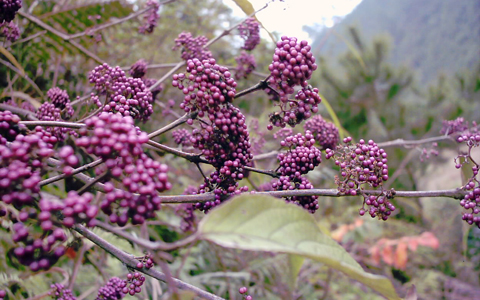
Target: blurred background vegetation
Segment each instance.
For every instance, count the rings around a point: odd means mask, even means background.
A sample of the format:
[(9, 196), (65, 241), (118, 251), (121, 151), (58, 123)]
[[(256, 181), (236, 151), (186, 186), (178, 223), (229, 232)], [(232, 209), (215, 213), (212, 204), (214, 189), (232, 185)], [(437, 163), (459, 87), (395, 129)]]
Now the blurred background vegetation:
[[(331, 28), (308, 27), (319, 67), (310, 82), (332, 106), (344, 129), (355, 139), (374, 139), (377, 143), (397, 139), (416, 139), (439, 136), (443, 121), (461, 116), (470, 121), (480, 122), (480, 2), (475, 0), (452, 1), (448, 0), (363, 0), (354, 11)], [(468, 227), (461, 220), (461, 210), (457, 201), (450, 199), (405, 199), (393, 200), (398, 212), (386, 222), (357, 217), (361, 199), (321, 198), (319, 209), (315, 215), (322, 230), (331, 234), (370, 272), (384, 275), (390, 278), (401, 295), (414, 283), (420, 299), (480, 299), (480, 230)], [(257, 299), (308, 299), (381, 299), (372, 292), (342, 275), (312, 261), (305, 262), (299, 271), (296, 287), (285, 271), (291, 263), (286, 255), (228, 250), (203, 242), (193, 247), (173, 252), (172, 272), (188, 282), (206, 287), (209, 291), (234, 300), (239, 286), (250, 286), (249, 291)], [(143, 16), (75, 40), (110, 64), (127, 68), (140, 58), (156, 66), (148, 70), (148, 77), (158, 79), (172, 67), (162, 66), (180, 61), (180, 53), (171, 50), (179, 33), (186, 31), (212, 39), (240, 20), (232, 15), (230, 9), (220, 0), (178, 0), (160, 8), (160, 20), (153, 34), (145, 36), (137, 33)], [(71, 99), (89, 94), (91, 88), (86, 79), (88, 73), (97, 63), (57, 36), (18, 16), (16, 20), (24, 38), (40, 33), (36, 38), (9, 46), (9, 50), (43, 93), (55, 86), (68, 90)], [(454, 168), (453, 158), (460, 149), (452, 142), (443, 142), (435, 146), (426, 144), (416, 148), (388, 148), (390, 175), (389, 187), (401, 190), (420, 190), (454, 188), (462, 185), (461, 173)], [(28, 12), (54, 28), (68, 34), (81, 32), (98, 24), (124, 17), (142, 7), (146, 1), (41, 1), (25, 0)], [(264, 152), (278, 149), (278, 143), (266, 129), (268, 113), (275, 110), (264, 93), (257, 92), (235, 101), (251, 122), (258, 122), (258, 129), (250, 128), (253, 141), (265, 138)], [(167, 79), (154, 107), (158, 117), (140, 126), (147, 132), (173, 121), (182, 112), (177, 108), (182, 98)], [(42, 103), (44, 99), (30, 84), (4, 65), (0, 63), (0, 102), (12, 99), (18, 103), (24, 100), (12, 96), (12, 91), (21, 91)], [(168, 160), (175, 183), (172, 193), (181, 193), (189, 185), (198, 186), (202, 179), (194, 167), (181, 159), (166, 155), (163, 159)], [(213, 45), (211, 49), (220, 64), (234, 67), (242, 39), (234, 32)], [(154, 225), (150, 235), (170, 241), (181, 238), (183, 234), (178, 229), (180, 219), (173, 215), (175, 207), (166, 206), (158, 220), (171, 225)], [(253, 52), (257, 61), (259, 74), (239, 82), (239, 90), (249, 87), (264, 78), (261, 73), (267, 73), (274, 47), (272, 40), (266, 40)], [(335, 167), (328, 160), (308, 176), (317, 188), (334, 188)], [(48, 274), (41, 282), (18, 279), (19, 288), (27, 290), (40, 284), (47, 289), (51, 281)], [(253, 187), (269, 181), (265, 176), (251, 173), (249, 186)], [(95, 276), (80, 276), (77, 290), (97, 282)], [(1, 280), (16, 280), (14, 270), (3, 264)], [(257, 162), (258, 168), (271, 169), (277, 167), (275, 158)], [(115, 275), (121, 268), (115, 260), (108, 260), (109, 272)], [(160, 136), (159, 141), (175, 147), (170, 134)], [(332, 118), (322, 104), (320, 112), (326, 120)], [(432, 149), (439, 150), (439, 156), (424, 157)], [(86, 104), (76, 111), (80, 116), (88, 109)], [(86, 261), (84, 271), (91, 272), (92, 268)], [(170, 108), (168, 102), (171, 98), (177, 103)], [(428, 239), (420, 234), (430, 232)], [(421, 239), (430, 243), (422, 246)]]

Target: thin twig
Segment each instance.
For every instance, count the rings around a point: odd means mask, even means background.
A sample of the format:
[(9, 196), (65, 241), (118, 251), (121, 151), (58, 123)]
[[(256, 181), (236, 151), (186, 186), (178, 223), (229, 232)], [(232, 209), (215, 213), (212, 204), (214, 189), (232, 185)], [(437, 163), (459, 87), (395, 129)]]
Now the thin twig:
[(99, 165), (103, 162), (103, 159), (98, 159), (96, 160), (73, 170), (70, 175), (62, 174), (55, 176), (49, 178), (42, 181), (40, 181), (39, 185), (42, 186), (58, 181), (65, 178), (79, 173), (95, 167)]
[(253, 92), (258, 90), (262, 90), (268, 87), (268, 81), (267, 83), (268, 78), (267, 76), (267, 78), (259, 82), (253, 86), (249, 88), (239, 92), (235, 95), (234, 99), (236, 99)]
[[(72, 228), (76, 231), (118, 259), (123, 263), (129, 267), (159, 280), (166, 282), (167, 280), (166, 275), (160, 272), (153, 268), (148, 270), (143, 268), (139, 269), (137, 267), (138, 262), (133, 255), (127, 253), (119, 249), (94, 233), (85, 227), (77, 224)], [(208, 300), (225, 300), (222, 298), (202, 290), (196, 287), (175, 278), (172, 278), (172, 280), (175, 284), (177, 288), (184, 290), (188, 290), (193, 292), (197, 294), (198, 296)]]
[(57, 127), (74, 128), (78, 129), (79, 128), (85, 127), (86, 125), (82, 123), (77, 123), (62, 121), (20, 121), (19, 124), (22, 124), (26, 126), (42, 126)]
[(0, 109), (3, 110), (8, 110), (14, 113), (22, 116), (27, 117), (31, 119), (36, 119), (35, 114), (34, 112), (10, 105), (6, 104), (0, 103)]
[(26, 42), (40, 36), (48, 32), (45, 30), (38, 32), (37, 33), (22, 39), (18, 40), (11, 45), (11, 46), (15, 46), (14, 45)]
[(149, 134), (148, 137), (151, 139), (168, 131), (184, 123), (189, 119), (194, 119), (198, 113), (196, 111), (195, 113), (185, 114), (181, 117), (173, 122)]

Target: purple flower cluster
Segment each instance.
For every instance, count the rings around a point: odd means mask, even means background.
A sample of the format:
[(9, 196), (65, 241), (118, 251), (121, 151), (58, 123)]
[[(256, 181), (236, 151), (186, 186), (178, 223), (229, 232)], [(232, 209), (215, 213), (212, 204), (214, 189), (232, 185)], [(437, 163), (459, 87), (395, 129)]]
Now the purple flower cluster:
[(148, 0), (146, 4), (147, 7), (150, 8), (148, 12), (144, 17), (145, 22), (142, 25), (139, 29), (139, 33), (143, 34), (147, 34), (152, 33), (157, 25), (157, 24), (159, 17), (158, 10), (160, 5), (159, 4), (158, 0)]
[(0, 111), (0, 145), (6, 145), (7, 142), (13, 141), (18, 134), (26, 130), (25, 126), (21, 124), (17, 124), (21, 121), (20, 117), (14, 114), (10, 111)]
[[(336, 150), (326, 149), (326, 159), (334, 158), (336, 165), (340, 167), (341, 171), (341, 178), (336, 176), (335, 181), (341, 194), (350, 195), (357, 195), (358, 191), (364, 184), (374, 188), (381, 186), (388, 178), (387, 154), (383, 149), (378, 147), (374, 141), (370, 140), (366, 142), (362, 139), (356, 144), (351, 144), (352, 138), (348, 137), (343, 140), (344, 145), (338, 145)], [(386, 221), (395, 208), (389, 199), (394, 196), (390, 194), (375, 196), (362, 193), (365, 202), (359, 212), (362, 216), (367, 211), (363, 208), (365, 204), (370, 207), (368, 211), (372, 217), (377, 217)]]
[(244, 79), (248, 78), (248, 75), (252, 73), (255, 69), (257, 65), (256, 64), (255, 57), (251, 54), (246, 53), (248, 52), (242, 51), (240, 55), (234, 59), (237, 61), (237, 66), (235, 74), (235, 79), (239, 80), (240, 79), (244, 78)]
[(254, 17), (246, 19), (243, 23), (239, 25), (238, 29), (241, 37), (245, 40), (244, 47), (243, 45), (242, 49), (250, 51), (254, 49), (260, 42), (260, 25), (256, 20)]
[(148, 140), (148, 136), (145, 132), (141, 132), (134, 126), (132, 117), (124, 117), (119, 114), (102, 113), (98, 116), (86, 120), (87, 127), (80, 130), (82, 137), (76, 140), (77, 146), (85, 148), (88, 153), (93, 154), (103, 159), (107, 168), (106, 176), (118, 178), (124, 189), (115, 189), (113, 183), (109, 182), (105, 183), (106, 196), (100, 204), (102, 211), (110, 216), (110, 222), (124, 226), (130, 218), (134, 224), (142, 224), (146, 219), (155, 217), (155, 211), (160, 209), (160, 201), (156, 193), (170, 189), (171, 185), (168, 181), (167, 175), (168, 167), (150, 158), (143, 152), (142, 147)]
[(17, 40), (20, 36), (20, 30), (18, 26), (12, 21), (9, 22), (5, 21), (4, 22), (0, 22), (0, 37), (4, 37), (7, 41), (13, 42)]
[(123, 293), (123, 289), (126, 287), (127, 283), (126, 281), (121, 279), (117, 277), (113, 277), (109, 279), (109, 280), (106, 284), (99, 289), (97, 296), (95, 300), (118, 300), (122, 299), (125, 295), (125, 293)]
[(205, 47), (209, 40), (204, 36), (199, 36), (194, 38), (190, 32), (181, 32), (175, 40), (175, 45), (171, 50), (176, 50), (181, 49), (181, 58), (186, 61), (197, 58), (200, 61), (209, 59), (213, 57), (212, 53)]
[(64, 285), (57, 283), (51, 285), (51, 287), (52, 291), (48, 294), (55, 300), (76, 300), (76, 296), (75, 298), (71, 290), (64, 287)]
[(0, 23), (5, 21), (8, 22), (12, 21), (14, 19), (17, 12), (22, 6), (22, 0), (0, 0)]
[(339, 131), (337, 127), (332, 123), (325, 120), (319, 115), (315, 115), (315, 116), (305, 122), (304, 126), (304, 130), (312, 132), (313, 136), (317, 143), (321, 146), (322, 150), (330, 149), (335, 150), (338, 143), (340, 139), (339, 135)]
[[(269, 81), (271, 88), (268, 89), (270, 93), (277, 93), (280, 101), (279, 105), (281, 109), (281, 113), (275, 113), (270, 116), (270, 120), (273, 125), (283, 127), (287, 124), (294, 126), (318, 111), (318, 105), (321, 100), (318, 94), (318, 89), (310, 87), (307, 82), (311, 77), (313, 71), (317, 69), (313, 55), (307, 41), (298, 42), (296, 38), (283, 36), (277, 44), (273, 57), (272, 62), (269, 67), (271, 74)], [(289, 95), (293, 94), (295, 86), (300, 86), (303, 88), (296, 93), (295, 100), (289, 99)], [(269, 129), (273, 128), (270, 124)]]
[(103, 112), (119, 113), (125, 116), (130, 116), (135, 119), (148, 120), (153, 112), (153, 95), (141, 78), (126, 77), (125, 72), (118, 67), (113, 68), (106, 64), (98, 66), (89, 73), (89, 82), (94, 84), (99, 95), (95, 95), (95, 102), (98, 102), (100, 96), (105, 95), (105, 104), (103, 107)]

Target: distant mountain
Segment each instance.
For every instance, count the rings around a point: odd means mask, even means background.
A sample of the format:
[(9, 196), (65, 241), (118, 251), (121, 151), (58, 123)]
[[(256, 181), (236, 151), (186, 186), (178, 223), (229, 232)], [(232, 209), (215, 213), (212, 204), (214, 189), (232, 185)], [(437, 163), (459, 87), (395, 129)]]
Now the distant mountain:
[(362, 36), (367, 41), (380, 34), (389, 34), (392, 39), (392, 45), (389, 61), (395, 64), (404, 64), (413, 68), (419, 73), (422, 82), (430, 82), (435, 79), (440, 72), (449, 75), (466, 68), (472, 68), (480, 62), (480, 0), (363, 0), (352, 13), (348, 15), (339, 23), (333, 27), (334, 32), (327, 30), (315, 32), (315, 28), (307, 29), (311, 34), (314, 41), (313, 48), (320, 54), (327, 57), (335, 57), (348, 49), (339, 36), (348, 37), (348, 27), (355, 26), (359, 29)]

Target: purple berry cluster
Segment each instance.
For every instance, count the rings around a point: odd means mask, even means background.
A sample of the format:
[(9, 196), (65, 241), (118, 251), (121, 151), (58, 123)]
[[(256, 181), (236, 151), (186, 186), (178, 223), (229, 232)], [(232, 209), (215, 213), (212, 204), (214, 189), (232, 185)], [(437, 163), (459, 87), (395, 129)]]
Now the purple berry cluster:
[[(145, 60), (141, 59), (136, 62), (130, 67), (129, 74), (134, 78), (140, 78), (144, 83), (147, 88), (148, 88), (155, 84), (157, 80), (156, 80), (152, 78), (148, 78), (146, 77), (147, 67), (147, 63)], [(152, 94), (152, 98), (155, 99), (159, 93), (163, 91), (164, 87), (162, 83), (152, 90), (151, 89)]]
[(20, 30), (18, 26), (12, 21), (9, 22), (5, 21), (4, 22), (0, 22), (0, 37), (4, 37), (7, 41), (12, 42), (16, 41), (20, 36)]
[(13, 99), (9, 98), (11, 99), (7, 99), (7, 101), (3, 102), (6, 104), (14, 107), (18, 107), (25, 110), (32, 112), (35, 112), (36, 110), (34, 106), (28, 101), (21, 101), (20, 107)]
[[(285, 176), (280, 176), (280, 178), (274, 181), (271, 185), (273, 190), (280, 191), (285, 190), (308, 189), (313, 189), (313, 185), (306, 178), (302, 176), (295, 177)], [(285, 200), (287, 202), (295, 203), (308, 211), (313, 214), (319, 208), (318, 201), (318, 196), (295, 196), (291, 197), (286, 197)]]
[(460, 205), (468, 211), (463, 213), (462, 218), (465, 221), (470, 225), (476, 224), (480, 229), (480, 180), (479, 175), (480, 165), (470, 155), (472, 148), (480, 146), (480, 133), (469, 133), (461, 136), (457, 139), (465, 143), (469, 149), (468, 150), (467, 154), (462, 154), (455, 158), (456, 168), (460, 169), (464, 165), (468, 163), (472, 163), (472, 177), (468, 181), (463, 188), (468, 192), (460, 202)]
[(148, 12), (144, 17), (144, 22), (139, 29), (139, 33), (144, 34), (148, 34), (152, 33), (157, 25), (157, 24), (159, 17), (158, 10), (160, 5), (158, 0), (148, 0), (146, 4), (147, 7), (150, 8)]
[(237, 189), (238, 185), (237, 181), (243, 179), (245, 175), (243, 167), (248, 165), (252, 159), (251, 146), (244, 116), (239, 109), (230, 104), (223, 107), (209, 119), (209, 125), (201, 123), (202, 129), (193, 129), (192, 136), (193, 147), (201, 150), (206, 160), (210, 162), (216, 169), (205, 181), (199, 188), (199, 193), (211, 192), (215, 192), (215, 201), (211, 201), (203, 203), (197, 203), (195, 208), (205, 211), (221, 203), (222, 197), (228, 194), (233, 194), (247, 191), (247, 186)]
[(121, 182), (123, 189), (116, 189), (112, 182), (106, 182), (104, 187), (106, 194), (100, 205), (103, 212), (110, 216), (110, 222), (124, 226), (130, 218), (134, 224), (142, 224), (146, 219), (155, 217), (155, 211), (160, 209), (160, 201), (156, 193), (170, 189), (171, 185), (168, 181), (167, 175), (168, 167), (150, 158), (143, 152), (142, 145), (148, 141), (147, 134), (138, 130), (134, 125), (131, 117), (124, 117), (119, 114), (102, 113), (98, 116), (86, 120), (87, 128), (80, 129), (80, 134), (85, 135), (75, 141), (77, 146), (84, 147), (88, 153), (96, 155), (104, 160), (108, 176), (116, 178)]
[(240, 79), (245, 79), (256, 69), (257, 65), (254, 56), (244, 51), (242, 51), (240, 55), (235, 58), (237, 65), (236, 69), (235, 70), (235, 79), (239, 80)]
[(332, 123), (325, 120), (320, 115), (316, 115), (305, 122), (304, 126), (304, 130), (312, 132), (315, 140), (320, 145), (322, 150), (330, 149), (335, 150), (338, 143), (340, 139), (339, 135), (339, 131), (337, 127)]
[(211, 120), (219, 110), (221, 106), (231, 103), (235, 95), (237, 84), (231, 75), (228, 68), (216, 64), (215, 58), (201, 61), (198, 59), (187, 60), (187, 74), (181, 73), (173, 75), (172, 85), (182, 91), (184, 95), (184, 101), (179, 106), (186, 112), (190, 112), (199, 111), (199, 117), (203, 117), (207, 113)]
[(38, 196), (39, 191), (40, 173), (45, 165), (45, 161), (54, 154), (51, 143), (52, 139), (46, 135), (41, 131), (36, 131), (31, 134), (27, 135), (20, 134), (16, 136), (14, 141), (6, 145), (0, 145), (0, 200), (7, 204), (13, 204), (18, 210), (26, 205), (31, 205)]
[[(280, 143), (282, 147), (290, 147), (286, 153), (280, 153), (277, 157), (280, 163), (278, 171), (281, 175), (280, 178), (272, 183), (272, 189), (279, 191), (283, 190), (306, 189), (312, 189), (313, 185), (306, 178), (302, 176), (312, 170), (321, 163), (321, 151), (314, 146), (315, 141), (311, 133), (307, 130), (305, 136), (300, 133), (294, 135), (288, 136)], [(318, 209), (318, 196), (295, 196), (286, 198), (286, 202), (292, 202), (313, 213)]]
[(275, 133), (274, 134), (274, 139), (282, 139), (282, 140), (288, 137), (293, 135), (293, 130), (290, 128), (281, 128)]
[(281, 127), (285, 127), (287, 124), (292, 127), (311, 117), (313, 113), (318, 113), (318, 105), (321, 101), (317, 88), (312, 88), (310, 85), (298, 91), (295, 96), (295, 100), (291, 100), (280, 97), (280, 112), (276, 112), (269, 115), (271, 124), (269, 124), (268, 129), (272, 130), (274, 126)]
[(239, 293), (242, 295), (242, 299), (247, 300), (253, 300), (253, 297), (252, 296), (247, 294), (248, 290), (247, 287), (242, 287), (239, 289)]
[[(37, 118), (42, 121), (62, 121), (61, 114), (61, 109), (56, 107), (53, 103), (45, 102), (38, 109), (36, 113)], [(70, 135), (76, 136), (76, 132), (70, 128), (64, 127), (51, 127), (47, 126), (44, 130), (50, 133), (56, 137), (59, 141), (63, 141)]]
[(260, 42), (260, 25), (256, 20), (256, 19), (252, 17), (247, 19), (243, 23), (238, 26), (238, 28), (240, 35), (245, 41), (244, 45), (242, 49), (250, 51), (254, 49)]
[(99, 289), (97, 296), (94, 300), (118, 300), (122, 299), (125, 295), (125, 293), (123, 293), (123, 289), (126, 287), (127, 283), (126, 281), (121, 279), (117, 277), (113, 277), (109, 279), (109, 280), (106, 284)]
[(9, 142), (13, 141), (18, 134), (26, 130), (25, 126), (19, 123), (21, 120), (19, 116), (14, 114), (10, 111), (0, 111), (0, 145), (5, 145)]
[(136, 266), (139, 269), (144, 269), (142, 268), (148, 269), (152, 268), (154, 266), (154, 262), (151, 256), (151, 255), (148, 254), (144, 256), (136, 259), (140, 260), (139, 261)]
[(106, 64), (95, 67), (89, 74), (89, 82), (94, 84), (99, 95), (94, 95), (94, 101), (98, 103), (100, 96), (105, 95), (106, 99), (103, 108), (103, 112), (119, 113), (125, 116), (130, 116), (135, 119), (148, 120), (153, 112), (153, 97), (152, 92), (148, 89), (143, 80), (139, 78), (127, 77), (124, 71), (117, 67), (113, 68)]
[(51, 104), (52, 104), (57, 108), (65, 111), (65, 114), (67, 119), (73, 116), (74, 112), (73, 108), (70, 101), (68, 94), (66, 90), (63, 90), (57, 87), (53, 87), (47, 91), (47, 96), (50, 100)]
[(22, 6), (22, 0), (0, 0), (0, 22), (5, 22), (3, 21), (9, 22), (13, 20), (14, 19), (17, 12)]
[(387, 220), (391, 213), (395, 210), (395, 206), (388, 200), (393, 197), (392, 193), (383, 194), (378, 196), (364, 194), (360, 189), (365, 185), (375, 188), (381, 187), (384, 181), (388, 180), (388, 175), (387, 154), (384, 149), (378, 147), (374, 141), (370, 140), (366, 143), (362, 138), (357, 144), (352, 144), (352, 138), (348, 137), (343, 140), (344, 144), (337, 145), (336, 150), (326, 149), (326, 159), (334, 159), (336, 165), (340, 167), (341, 177), (336, 176), (335, 181), (338, 187), (340, 194), (349, 195), (356, 195), (360, 192), (364, 198), (364, 203), (359, 212), (363, 216), (366, 211), (364, 208), (365, 203), (369, 207), (368, 211), (373, 218), (377, 217), (380, 219)]
[(147, 69), (147, 63), (145, 60), (141, 59), (140, 59), (131, 66), (129, 70), (129, 74), (134, 78), (142, 78), (146, 75)]
[[(244, 115), (235, 107), (231, 103), (235, 95), (237, 84), (226, 67), (216, 64), (215, 58), (201, 61), (197, 59), (187, 60), (187, 73), (174, 74), (172, 84), (184, 93), (184, 100), (179, 106), (186, 112), (198, 112), (199, 128), (193, 130), (190, 140), (195, 148), (201, 150), (203, 155), (216, 169), (199, 188), (198, 193), (215, 192), (215, 200), (204, 203), (197, 203), (195, 207), (200, 210), (207, 211), (221, 202), (223, 197), (229, 194), (245, 191), (245, 187), (238, 189), (238, 181), (245, 177), (243, 166), (247, 166), (253, 157)], [(194, 120), (190, 119), (186, 122), (191, 126)]]
[(145, 278), (142, 274), (138, 272), (133, 272), (135, 273), (128, 273), (127, 276), (127, 281), (126, 285), (122, 290), (123, 294), (128, 294), (132, 296), (141, 292), (141, 286), (144, 284)]
[(192, 135), (190, 131), (186, 129), (177, 129), (172, 131), (172, 136), (174, 140), (175, 144), (180, 145), (184, 147), (187, 147), (192, 146), (192, 142), (191, 141)]
[(212, 53), (205, 47), (208, 43), (208, 39), (204, 36), (199, 36), (194, 38), (190, 32), (181, 32), (175, 40), (175, 45), (171, 50), (176, 50), (181, 49), (181, 58), (186, 61), (191, 60), (196, 58), (201, 61), (203, 60), (207, 60), (213, 57)]
[(266, 142), (265, 137), (265, 132), (261, 131), (259, 126), (258, 119), (252, 119), (249, 124), (250, 132), (255, 134), (254, 136), (250, 136), (250, 141), (252, 149), (252, 153), (255, 154), (259, 154), (263, 152), (264, 150), (264, 146)]
[(75, 223), (85, 223), (91, 227), (94, 225), (94, 219), (98, 212), (98, 206), (91, 204), (93, 199), (93, 195), (89, 193), (85, 193), (80, 195), (75, 191), (69, 191), (63, 202), (57, 203), (43, 199), (41, 200), (39, 205), (41, 210), (41, 213), (38, 219), (47, 221), (51, 219), (54, 214), (61, 213), (61, 223), (70, 229)]
[(76, 300), (76, 297), (74, 297), (72, 291), (68, 289), (63, 285), (59, 283), (56, 283), (51, 285), (51, 287), (52, 291), (48, 294), (55, 300)]
[[(277, 44), (269, 69), (271, 73), (269, 80), (271, 88), (269, 88), (270, 93), (277, 93), (280, 101), (281, 112), (270, 115), (271, 123), (275, 126), (279, 126), (283, 127), (287, 124), (294, 126), (318, 111), (318, 105), (321, 100), (318, 94), (318, 89), (310, 87), (307, 82), (311, 77), (313, 71), (317, 69), (313, 55), (307, 41), (298, 42), (296, 38), (283, 36)], [(289, 95), (293, 95), (295, 86), (303, 87), (296, 93), (295, 100), (289, 99)]]
[(71, 175), (74, 169), (72, 168), (77, 167), (79, 161), (78, 157), (74, 155), (74, 150), (71, 146), (67, 145), (65, 146), (64, 146), (58, 151), (58, 155), (63, 166), (63, 173), (68, 176)]
[(310, 131), (306, 131), (304, 136), (300, 133), (287, 137), (280, 143), (282, 147), (289, 147), (289, 150), (285, 153), (279, 153), (277, 157), (280, 163), (279, 171), (282, 175), (290, 178), (291, 179), (298, 178), (312, 170), (321, 163), (321, 151), (314, 146), (315, 141)]

